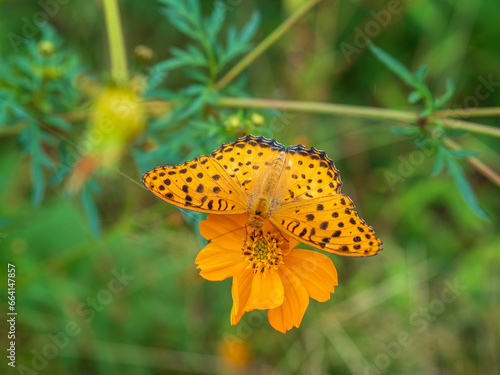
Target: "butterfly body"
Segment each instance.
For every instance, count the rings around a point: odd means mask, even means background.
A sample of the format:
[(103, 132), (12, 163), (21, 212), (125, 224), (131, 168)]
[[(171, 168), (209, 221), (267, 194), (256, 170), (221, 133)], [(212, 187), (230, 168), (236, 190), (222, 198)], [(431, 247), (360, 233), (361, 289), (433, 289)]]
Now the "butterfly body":
[[(263, 225), (263, 221), (270, 216), (270, 204), (272, 201), (273, 196), (276, 196), (276, 188), (283, 169), (283, 166), (286, 155), (284, 151), (281, 151), (276, 157), (267, 173), (262, 173), (262, 183), (259, 184), (263, 188), (255, 194), (249, 196), (249, 209), (250, 217), (248, 223), (253, 230), (261, 228)], [(264, 160), (264, 165), (269, 162)]]
[(174, 205), (191, 210), (215, 214), (249, 214), (248, 226), (254, 230), (261, 228), (266, 218), (277, 228), (298, 240), (320, 249), (341, 255), (356, 256), (374, 256), (382, 247), (382, 242), (374, 235), (374, 231), (359, 217), (351, 200), (340, 192), (342, 183), (338, 172), (333, 163), (324, 152), (298, 145), (285, 148), (274, 140), (249, 135), (234, 142), (223, 145), (209, 156), (203, 156), (177, 166), (158, 167), (142, 176), (144, 185), (157, 196)]

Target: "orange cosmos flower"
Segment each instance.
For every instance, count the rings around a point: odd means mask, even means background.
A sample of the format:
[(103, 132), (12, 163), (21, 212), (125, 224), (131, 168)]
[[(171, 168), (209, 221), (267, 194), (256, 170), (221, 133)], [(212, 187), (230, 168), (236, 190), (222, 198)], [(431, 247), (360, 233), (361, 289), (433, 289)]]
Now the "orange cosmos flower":
[(248, 234), (245, 227), (249, 217), (248, 213), (240, 215), (208, 215), (207, 220), (200, 222), (200, 234), (211, 242), (199, 252), (196, 260), (201, 276), (208, 280), (219, 281), (233, 276), (232, 290), (233, 304), (231, 315), (231, 324), (236, 325), (245, 313), (254, 310), (268, 310), (268, 320), (272, 327), (283, 333), (295, 326), (299, 326), (309, 303), (309, 297), (321, 302), (328, 300), (338, 282), (337, 273), (332, 261), (325, 255), (315, 251), (294, 248), (300, 243), (279, 231), (266, 220), (262, 229)]

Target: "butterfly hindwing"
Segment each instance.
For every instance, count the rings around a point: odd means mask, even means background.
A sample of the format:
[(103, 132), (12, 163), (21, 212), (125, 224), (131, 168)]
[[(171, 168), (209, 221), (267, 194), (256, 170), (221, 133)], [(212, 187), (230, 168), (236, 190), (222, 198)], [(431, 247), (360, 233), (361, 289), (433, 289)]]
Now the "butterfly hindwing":
[(273, 214), (270, 220), (276, 227), (299, 241), (325, 251), (340, 255), (353, 256), (371, 256), (377, 254), (382, 248), (382, 243), (379, 238), (375, 236), (373, 229), (364, 222), (358, 215), (350, 198), (341, 194), (334, 195), (296, 202), (286, 203)]

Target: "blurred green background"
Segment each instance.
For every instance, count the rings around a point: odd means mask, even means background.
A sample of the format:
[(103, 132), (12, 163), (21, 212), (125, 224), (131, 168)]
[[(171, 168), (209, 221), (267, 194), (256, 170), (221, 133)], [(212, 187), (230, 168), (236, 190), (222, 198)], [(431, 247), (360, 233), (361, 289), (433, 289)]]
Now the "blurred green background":
[[(101, 236), (95, 237), (89, 223), (89, 206), (65, 193), (63, 182), (48, 178), (44, 199), (36, 206), (32, 200), (33, 178), (29, 157), (16, 134), (0, 127), (0, 231), (2, 343), (6, 343), (6, 263), (16, 264), (16, 366), (13, 371), (2, 356), (1, 373), (39, 374), (348, 374), (498, 374), (500, 369), (499, 188), (463, 162), (465, 173), (490, 221), (478, 218), (464, 202), (449, 175), (429, 176), (435, 160), (435, 152), (415, 155), (414, 139), (391, 132), (392, 121), (287, 112), (258, 111), (266, 121), (253, 135), (266, 135), (285, 145), (304, 143), (326, 151), (342, 174), (343, 192), (352, 198), (362, 215), (384, 242), (384, 250), (376, 257), (355, 259), (331, 256), (339, 272), (339, 286), (327, 303), (311, 302), (300, 327), (284, 335), (272, 329), (262, 311), (247, 313), (238, 326), (230, 326), (231, 281), (209, 282), (200, 277), (193, 261), (204, 243), (197, 233), (198, 216), (189, 215), (154, 198), (140, 183), (141, 174), (159, 164), (175, 164), (218, 148), (221, 141), (236, 140), (238, 133), (225, 130), (204, 139), (203, 131), (186, 128), (182, 136), (165, 126), (161, 138), (149, 137), (173, 150), (139, 162), (125, 152), (119, 170), (97, 178), (100, 188), (92, 194), (100, 222)], [(247, 69), (245, 89), (251, 97), (327, 102), (415, 111), (407, 102), (409, 90), (364, 47), (345, 57), (345, 45), (356, 46), (357, 33), (391, 6), (398, 6), (388, 22), (377, 20), (380, 31), (371, 39), (414, 71), (421, 64), (429, 65), (428, 84), (435, 92), (443, 92), (447, 77), (455, 81), (457, 90), (447, 106), (452, 109), (468, 106), (483, 78), (500, 83), (498, 1), (322, 1)], [(48, 17), (72, 54), (80, 57), (85, 75), (105, 84), (110, 67), (102, 2), (74, 0), (57, 2), (59, 10)], [(147, 45), (156, 54), (155, 63), (171, 57), (170, 47), (185, 48), (189, 40), (171, 25), (156, 1), (120, 1), (126, 49), (132, 73), (143, 68), (132, 55), (137, 44)], [(256, 9), (262, 18), (253, 41), (261, 41), (304, 1), (228, 0), (224, 34), (229, 24), (242, 28)], [(0, 52), (3, 59), (17, 54), (8, 33), (21, 34), (24, 24), (43, 8), (36, 2), (5, 0), (0, 6)], [(455, 138), (464, 148), (476, 151), (479, 158), (497, 170), (500, 164), (498, 140), (463, 133)], [(71, 145), (84, 135), (85, 121), (75, 121), (61, 142)], [(186, 77), (173, 71), (162, 85), (174, 92), (186, 86)], [(499, 87), (493, 85), (486, 98), (477, 101), (481, 107), (499, 105)], [(209, 15), (216, 2), (202, 1), (202, 14)], [(498, 118), (480, 118), (482, 124), (498, 125)], [(220, 112), (220, 122), (238, 110)], [(397, 183), (388, 182), (388, 174), (399, 176)], [(145, 147), (134, 145), (135, 149), (147, 155)], [(86, 101), (82, 100), (73, 106), (76, 111)]]

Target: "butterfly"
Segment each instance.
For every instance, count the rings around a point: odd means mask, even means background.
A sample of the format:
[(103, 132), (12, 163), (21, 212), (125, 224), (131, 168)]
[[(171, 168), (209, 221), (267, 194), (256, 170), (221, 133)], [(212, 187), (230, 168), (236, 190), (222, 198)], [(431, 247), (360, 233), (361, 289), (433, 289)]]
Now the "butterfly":
[(325, 152), (299, 145), (286, 148), (274, 140), (248, 135), (232, 143), (224, 144), (208, 156), (201, 156), (177, 166), (160, 166), (144, 174), (142, 180), (146, 188), (163, 200), (178, 207), (211, 214), (249, 214), (248, 226), (255, 231), (260, 229), (266, 218), (280, 231), (299, 241), (325, 251), (346, 256), (372, 256), (382, 250), (382, 243), (373, 230), (358, 214), (350, 198), (340, 193), (342, 184), (338, 171)]

